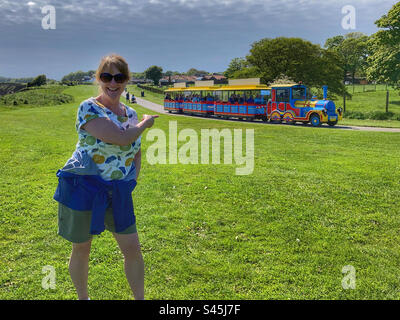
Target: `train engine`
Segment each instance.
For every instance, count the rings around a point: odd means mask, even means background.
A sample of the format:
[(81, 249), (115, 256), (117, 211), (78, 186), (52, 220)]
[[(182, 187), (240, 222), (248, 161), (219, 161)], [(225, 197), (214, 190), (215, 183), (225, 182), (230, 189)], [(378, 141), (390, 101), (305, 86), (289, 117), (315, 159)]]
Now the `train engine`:
[(342, 120), (343, 112), (341, 108), (337, 109), (334, 102), (327, 99), (327, 86), (323, 86), (324, 92), (323, 100), (311, 99), (307, 99), (307, 87), (301, 84), (296, 85), (277, 85), (271, 87), (271, 98), (267, 106), (267, 111), (270, 121), (278, 123), (283, 121), (287, 123), (293, 124), (297, 122), (309, 123), (313, 126), (317, 127), (323, 125), (321, 124), (326, 123), (330, 126), (335, 126), (341, 118)]

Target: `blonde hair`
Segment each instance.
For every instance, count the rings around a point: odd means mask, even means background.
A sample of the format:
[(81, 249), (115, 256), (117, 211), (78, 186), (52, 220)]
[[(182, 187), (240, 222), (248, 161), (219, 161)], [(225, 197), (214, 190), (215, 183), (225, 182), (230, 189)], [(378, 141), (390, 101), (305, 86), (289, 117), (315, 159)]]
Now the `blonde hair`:
[(106, 69), (112, 66), (114, 66), (123, 74), (127, 76), (127, 80), (129, 81), (130, 77), (130, 73), (129, 69), (128, 64), (124, 58), (117, 54), (113, 53), (103, 57), (100, 62), (99, 66), (96, 72), (96, 78), (97, 82), (100, 81), (100, 76), (102, 72)]

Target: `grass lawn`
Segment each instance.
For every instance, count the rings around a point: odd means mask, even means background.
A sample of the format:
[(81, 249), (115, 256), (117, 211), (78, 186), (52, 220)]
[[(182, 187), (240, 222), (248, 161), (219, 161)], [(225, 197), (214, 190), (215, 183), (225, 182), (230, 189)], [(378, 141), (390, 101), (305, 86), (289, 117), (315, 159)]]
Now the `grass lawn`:
[[(351, 100), (346, 99), (346, 111), (357, 111), (366, 113), (375, 111), (386, 112), (386, 91), (377, 91), (375, 92), (358, 92), (354, 93)], [(400, 114), (400, 97), (399, 92), (391, 90), (389, 97), (389, 111), (394, 112), (392, 113)], [(337, 106), (343, 107), (343, 98), (334, 101)]]
[[(400, 137), (397, 133), (352, 131), (290, 126), (262, 126), (250, 123), (218, 121), (161, 115), (154, 125), (168, 135), (169, 121), (177, 120), (179, 133), (183, 128), (193, 128), (200, 136), (201, 128), (254, 129), (254, 172), (246, 176), (234, 175), (238, 164), (150, 165), (146, 159), (146, 151), (154, 142), (147, 141), (145, 132), (142, 139), (142, 169), (137, 186), (133, 194), (138, 227), (145, 263), (145, 286), (147, 299), (400, 299), (400, 257), (398, 246), (400, 241), (398, 200), (400, 195)], [(77, 299), (68, 271), (68, 262), (72, 245), (57, 235), (57, 204), (52, 198), (57, 185), (56, 172), (70, 157), (77, 141), (74, 125), (77, 107), (82, 100), (97, 93), (94, 86), (69, 87), (63, 92), (74, 96), (74, 103), (51, 107), (20, 108), (1, 110), (0, 119), (0, 299)], [(89, 273), (89, 292), (91, 299), (131, 299), (132, 295), (123, 272), (123, 258), (111, 234), (105, 232), (93, 240)], [(356, 288), (345, 290), (342, 286), (342, 267), (352, 265), (356, 271)], [(45, 290), (41, 287), (44, 266), (53, 266), (56, 271), (56, 289)], [(139, 117), (148, 111), (135, 104)]]
[(134, 94), (137, 97), (141, 98), (141, 91), (145, 91), (145, 96), (146, 97), (142, 98), (158, 104), (163, 105), (164, 103), (164, 99), (163, 95), (159, 94), (146, 90), (139, 88), (135, 85), (128, 85), (127, 88), (129, 92)]

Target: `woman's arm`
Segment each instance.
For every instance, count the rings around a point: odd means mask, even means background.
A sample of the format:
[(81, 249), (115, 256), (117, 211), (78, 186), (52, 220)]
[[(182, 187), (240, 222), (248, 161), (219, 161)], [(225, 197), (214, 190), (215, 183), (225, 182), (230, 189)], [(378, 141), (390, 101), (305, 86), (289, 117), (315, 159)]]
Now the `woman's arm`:
[(150, 128), (154, 123), (154, 118), (158, 118), (158, 115), (144, 115), (143, 120), (135, 126), (129, 128), (125, 130), (122, 130), (108, 118), (96, 118), (89, 121), (84, 125), (81, 128), (88, 132), (92, 136), (105, 142), (122, 146), (128, 145), (136, 141), (146, 128)]
[(137, 181), (141, 167), (141, 147), (138, 152), (136, 154), (134, 158), (134, 163), (136, 170), (136, 178), (135, 180)]

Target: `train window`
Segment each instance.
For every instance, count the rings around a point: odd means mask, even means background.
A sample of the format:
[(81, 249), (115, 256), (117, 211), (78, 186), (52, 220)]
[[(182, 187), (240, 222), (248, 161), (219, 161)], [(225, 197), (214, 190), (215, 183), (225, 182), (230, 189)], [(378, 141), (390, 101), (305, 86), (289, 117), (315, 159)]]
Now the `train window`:
[(288, 88), (286, 89), (277, 89), (276, 92), (276, 101), (279, 102), (290, 102), (290, 89)]
[(213, 93), (215, 101), (222, 101), (222, 91), (214, 91)]
[(213, 92), (211, 91), (205, 91), (205, 101), (214, 101)]
[(198, 99), (199, 97), (199, 93), (201, 92), (197, 91), (192, 91), (191, 94), (191, 101), (195, 102), (199, 101)]
[(271, 94), (270, 90), (261, 90), (258, 92), (260, 95), (261, 100), (260, 104), (266, 104), (267, 102), (270, 98)]
[(222, 101), (224, 102), (228, 102), (229, 100), (229, 91), (221, 91), (222, 93)]
[(306, 99), (306, 92), (305, 88), (293, 88), (292, 91), (293, 99), (304, 99), (302, 100)]

